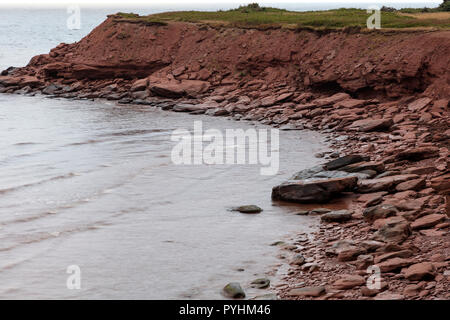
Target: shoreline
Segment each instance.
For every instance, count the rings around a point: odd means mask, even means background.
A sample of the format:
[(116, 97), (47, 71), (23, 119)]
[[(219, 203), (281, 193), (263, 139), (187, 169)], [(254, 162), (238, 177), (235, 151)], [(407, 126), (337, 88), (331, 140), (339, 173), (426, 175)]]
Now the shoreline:
[[(332, 199), (344, 199), (350, 202), (348, 210), (317, 210), (311, 214), (320, 215), (321, 225), (313, 240), (294, 237), (291, 244), (294, 258), (286, 259), (291, 268), (283, 286), (276, 288), (282, 299), (450, 299), (450, 221), (450, 184), (449, 157), (450, 139), (449, 88), (446, 79), (449, 73), (444, 56), (450, 42), (442, 44), (441, 39), (448, 39), (449, 31), (419, 34), (417, 39), (427, 40), (430, 47), (421, 51), (406, 37), (397, 45), (391, 38), (383, 38), (384, 43), (371, 50), (389, 57), (388, 61), (377, 58), (372, 61), (357, 57), (360, 48), (344, 49), (316, 48), (332, 40), (330, 35), (320, 36), (303, 34), (311, 39), (303, 43), (316, 46), (314, 51), (295, 47), (290, 57), (284, 56), (285, 52), (261, 47), (262, 56), (242, 56), (216, 52), (220, 45), (228, 44), (228, 38), (205, 26), (204, 34), (194, 35), (199, 26), (176, 23), (163, 26), (115, 23), (113, 15), (78, 44), (58, 46), (47, 55), (35, 56), (27, 67), (9, 70), (0, 77), (0, 92), (25, 94), (39, 91), (49, 96), (80, 99), (104, 98), (118, 103), (159, 106), (164, 110), (216, 116), (228, 116), (235, 120), (250, 120), (287, 130), (308, 129), (319, 131), (333, 139), (333, 153), (329, 154), (326, 165), (299, 172), (295, 179), (274, 188), (273, 199), (301, 203), (311, 203), (319, 209)], [(131, 41), (130, 31), (149, 36), (149, 29), (161, 35), (170, 33), (197, 43), (212, 42), (195, 52), (199, 57), (206, 53), (208, 62), (221, 55), (228, 62), (242, 67), (237, 74), (230, 74), (226, 68), (209, 70), (205, 61), (189, 65), (192, 43), (176, 49), (164, 39), (162, 45), (175, 57), (170, 59), (153, 44), (148, 56), (132, 48), (130, 55), (111, 57), (111, 62), (92, 65), (110, 28), (116, 30), (115, 35), (125, 34), (122, 39), (114, 40), (111, 46), (123, 46), (122, 40)], [(365, 285), (369, 277), (367, 267), (379, 266), (382, 280), (380, 289), (368, 289)], [(266, 38), (265, 32), (233, 30), (236, 44), (240, 46), (252, 37)], [(337, 41), (348, 41), (351, 46), (359, 36), (342, 32), (336, 36)], [(355, 59), (352, 70), (344, 71), (339, 66), (347, 56)], [(305, 73), (299, 75), (290, 65), (305, 58)], [(406, 65), (391, 64), (399, 57), (396, 51), (406, 49), (401, 58), (406, 60)], [(286, 46), (293, 46), (297, 38), (287, 33)], [(223, 42), (213, 47), (214, 35)], [(151, 33), (149, 44), (160, 40)], [(88, 61), (69, 64), (66, 60), (78, 61), (83, 58)], [(132, 72), (132, 79), (124, 79), (126, 72)], [(132, 66), (121, 61), (141, 62)], [(309, 215), (312, 210), (306, 210), (298, 214)], [(242, 53), (248, 53), (248, 48), (242, 47)]]

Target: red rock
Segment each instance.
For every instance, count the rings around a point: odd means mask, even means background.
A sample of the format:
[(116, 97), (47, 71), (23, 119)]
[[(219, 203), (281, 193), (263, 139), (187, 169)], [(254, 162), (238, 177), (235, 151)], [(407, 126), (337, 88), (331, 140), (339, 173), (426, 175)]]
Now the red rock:
[(378, 264), (376, 265), (380, 268), (381, 272), (390, 272), (395, 271), (404, 267), (405, 267), (409, 266), (416, 262), (412, 259), (399, 258), (397, 257), (385, 261)]
[(337, 289), (340, 290), (352, 289), (353, 288), (365, 284), (365, 280), (362, 276), (346, 274), (346, 275), (341, 276), (341, 278), (334, 282), (333, 286)]
[(434, 166), (428, 166), (424, 167), (410, 167), (404, 170), (404, 173), (409, 174), (413, 174), (424, 175), (432, 173), (436, 170)]
[(402, 222), (407, 222), (404, 217), (400, 216), (391, 216), (393, 217), (385, 218), (378, 219), (374, 221), (373, 220), (372, 227), (376, 229), (380, 229), (384, 227), (389, 225), (393, 225)]
[(381, 131), (387, 130), (391, 127), (393, 123), (392, 119), (365, 119), (361, 120), (358, 120), (352, 123), (348, 128), (349, 130), (355, 129), (362, 132)]
[(423, 263), (418, 263), (410, 266), (404, 271), (404, 275), (407, 279), (412, 281), (425, 280), (433, 280), (435, 277), (435, 268), (433, 264), (429, 262), (421, 262)]
[(200, 94), (205, 92), (209, 89), (210, 85), (208, 82), (197, 80), (184, 80), (180, 82), (172, 81), (163, 82), (159, 83), (154, 83), (150, 80), (149, 88), (154, 94), (165, 97), (174, 98), (181, 97), (185, 95), (194, 97)]
[(377, 172), (383, 172), (385, 168), (383, 163), (381, 162), (369, 162), (363, 161), (365, 162), (360, 162), (351, 164), (343, 167), (339, 169), (340, 171), (353, 172), (358, 172), (368, 170), (373, 170)]
[(374, 298), (376, 300), (403, 300), (404, 298), (404, 296), (400, 294), (396, 293), (389, 292), (385, 291), (376, 295)]
[(407, 105), (409, 110), (414, 112), (419, 111), (428, 105), (432, 100), (429, 98), (423, 98), (416, 100)]
[(261, 106), (264, 107), (268, 107), (274, 105), (276, 102), (276, 97), (272, 96), (270, 96), (263, 98), (261, 101)]
[(417, 147), (419, 148), (414, 148), (408, 149), (398, 153), (396, 157), (399, 160), (420, 160), (438, 156), (439, 152), (439, 148), (435, 147)]
[(350, 98), (350, 96), (346, 93), (338, 93), (329, 97), (317, 99), (313, 100), (312, 103), (319, 107), (325, 106), (329, 106), (334, 104), (337, 102)]
[(450, 173), (448, 173), (431, 179), (431, 187), (435, 190), (444, 194), (448, 193), (450, 190)]
[(396, 186), (396, 190), (400, 192), (409, 190), (413, 190), (417, 191), (422, 189), (426, 187), (426, 180), (422, 178), (418, 178), (420, 179), (415, 179), (407, 181), (401, 183)]
[(185, 66), (181, 66), (177, 68), (176, 67), (173, 71), (172, 69), (172, 75), (176, 77), (177, 77), (181, 75), (185, 72), (186, 68)]
[(434, 100), (433, 106), (433, 110), (447, 110), (450, 101), (447, 99), (440, 99), (435, 101)]
[(402, 122), (405, 118), (405, 115), (403, 114), (396, 114), (395, 116), (394, 114), (393, 121), (393, 122), (397, 124), (398, 123)]
[(420, 230), (419, 233), (427, 237), (440, 237), (444, 236), (447, 232), (446, 231), (442, 231), (431, 229), (427, 229), (423, 230)]
[(135, 81), (132, 85), (130, 91), (134, 92), (137, 91), (141, 91), (146, 89), (148, 85), (148, 78), (143, 78), (145, 79), (140, 79)]
[(318, 297), (326, 293), (326, 291), (325, 287), (321, 286), (318, 286), (314, 287), (307, 287), (292, 289), (286, 293), (290, 296), (294, 296), (307, 297), (307, 296), (314, 297)]
[(391, 252), (383, 254), (379, 256), (375, 257), (374, 261), (376, 265), (377, 264), (390, 259), (395, 258), (410, 258), (413, 254), (413, 252), (409, 250), (401, 250), (399, 251)]
[(398, 212), (397, 208), (395, 206), (388, 204), (382, 204), (366, 208), (363, 212), (363, 216), (366, 221), (371, 223), (372, 222), (378, 219), (383, 219), (397, 214)]
[(381, 281), (379, 289), (370, 289), (366, 286), (363, 286), (361, 289), (361, 293), (363, 296), (370, 297), (376, 296), (378, 294), (390, 288), (387, 282), (383, 281)]
[(334, 106), (338, 108), (358, 108), (363, 106), (367, 104), (367, 101), (365, 100), (353, 99), (347, 99), (336, 103)]
[(374, 235), (374, 240), (384, 241), (390, 243), (400, 243), (407, 239), (411, 233), (411, 231), (409, 223), (401, 220), (399, 221), (390, 221), (380, 228)]
[(404, 295), (408, 297), (413, 297), (418, 295), (421, 289), (421, 286), (416, 284), (413, 284), (406, 286), (403, 292)]
[(414, 179), (419, 177), (416, 175), (396, 175), (394, 176), (389, 176), (381, 178), (373, 179), (368, 179), (362, 180), (358, 182), (358, 191), (364, 193), (370, 193), (374, 192), (390, 190), (396, 185), (403, 182)]
[(357, 201), (366, 203), (365, 204), (365, 206), (372, 206), (377, 204), (382, 201), (383, 197), (384, 196), (388, 193), (384, 191), (380, 191), (382, 192), (376, 192), (372, 193), (364, 194), (358, 197)]
[(275, 103), (278, 103), (288, 101), (291, 99), (294, 93), (292, 92), (287, 92), (289, 93), (285, 93), (280, 95), (276, 98)]
[(434, 226), (443, 221), (446, 219), (446, 216), (441, 214), (429, 214), (418, 219), (411, 223), (411, 227), (413, 230), (429, 228)]

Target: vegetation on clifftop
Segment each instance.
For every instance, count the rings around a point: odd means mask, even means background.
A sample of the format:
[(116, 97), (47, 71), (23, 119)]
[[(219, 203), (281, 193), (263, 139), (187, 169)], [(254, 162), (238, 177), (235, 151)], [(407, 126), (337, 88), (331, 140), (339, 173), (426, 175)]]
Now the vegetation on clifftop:
[[(203, 23), (225, 25), (239, 27), (301, 27), (324, 28), (335, 29), (349, 27), (358, 27), (365, 28), (367, 19), (369, 15), (366, 10), (358, 9), (337, 9), (333, 10), (300, 12), (274, 8), (262, 7), (255, 3), (249, 5), (226, 11), (184, 11), (168, 12), (143, 16), (130, 13), (120, 13), (117, 15), (130, 20), (139, 20), (150, 23), (160, 23), (172, 21)], [(421, 12), (414, 12), (412, 13), (395, 10), (393, 11), (381, 11), (381, 28), (426, 28), (433, 27), (442, 29), (446, 29), (450, 28), (450, 12), (428, 12), (421, 17)]]

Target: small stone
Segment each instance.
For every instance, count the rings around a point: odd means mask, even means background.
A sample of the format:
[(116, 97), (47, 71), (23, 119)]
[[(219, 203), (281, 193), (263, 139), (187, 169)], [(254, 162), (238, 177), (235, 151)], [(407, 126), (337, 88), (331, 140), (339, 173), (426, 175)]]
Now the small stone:
[(366, 208), (363, 212), (363, 216), (366, 221), (371, 222), (376, 221), (374, 220), (385, 218), (396, 215), (398, 212), (397, 208), (395, 206), (388, 204), (382, 204)]
[(357, 258), (356, 262), (356, 266), (358, 270), (365, 270), (370, 266), (374, 264), (374, 258), (372, 255), (368, 255), (364, 254), (365, 255), (359, 255)]
[(340, 290), (351, 289), (355, 287), (363, 285), (365, 283), (365, 279), (361, 276), (357, 275), (353, 275), (347, 274), (348, 275), (344, 275), (333, 284), (335, 288)]
[(405, 267), (409, 266), (415, 262), (413, 259), (395, 258), (393, 258), (378, 264), (378, 266), (382, 273), (395, 271), (404, 267)]
[(270, 280), (266, 278), (261, 278), (254, 280), (251, 282), (251, 286), (254, 288), (263, 289), (269, 287), (270, 283)]
[(245, 298), (245, 293), (239, 283), (235, 282), (232, 282), (228, 284), (223, 288), (223, 293), (226, 297), (230, 298), (237, 299)]
[(310, 211), (309, 210), (309, 215), (320, 215), (325, 214), (331, 212), (331, 209), (323, 208), (316, 208), (314, 209)]
[(324, 222), (345, 222), (351, 219), (352, 217), (352, 213), (346, 210), (341, 210), (337, 211), (332, 211), (321, 216), (321, 221)]
[(421, 286), (416, 284), (411, 284), (406, 286), (403, 292), (404, 295), (408, 297), (412, 297), (418, 295), (421, 289)]
[(421, 98), (412, 102), (408, 104), (408, 110), (414, 112), (419, 111), (425, 107), (432, 101), (430, 98), (426, 97), (425, 98)]
[(389, 292), (385, 291), (378, 294), (373, 298), (376, 300), (404, 300), (404, 296), (400, 294)]
[(318, 297), (322, 295), (326, 292), (326, 290), (324, 286), (310, 286), (312, 287), (307, 287), (292, 289), (287, 293), (290, 296), (298, 296), (305, 297), (307, 296)]
[(418, 179), (415, 179), (411, 180), (401, 183), (396, 186), (396, 190), (399, 192), (410, 190), (414, 190), (417, 191), (422, 189), (426, 187), (426, 180), (422, 178)]
[(375, 296), (381, 292), (382, 292), (388, 289), (389, 287), (388, 283), (384, 281), (382, 281), (381, 280), (379, 289), (375, 288), (369, 288), (366, 286), (361, 287), (361, 293), (362, 295), (367, 297), (371, 297)]
[(445, 220), (447, 216), (440, 214), (430, 214), (417, 219), (411, 223), (411, 228), (414, 230), (423, 229), (432, 227)]
[(376, 257), (374, 261), (376, 265), (377, 264), (387, 260), (398, 257), (399, 258), (408, 258), (413, 256), (413, 252), (410, 250), (401, 250), (399, 251), (398, 251), (386, 253)]
[(296, 254), (298, 255), (295, 255), (293, 259), (292, 259), (290, 263), (296, 265), (303, 265), (305, 262), (305, 257), (302, 255), (300, 254)]
[(253, 214), (259, 213), (263, 211), (261, 208), (255, 205), (243, 205), (245, 206), (240, 206), (232, 209), (233, 211), (237, 211), (242, 213)]
[(267, 293), (269, 294), (259, 295), (249, 300), (277, 300), (279, 299), (277, 295), (272, 293)]
[(317, 271), (321, 268), (320, 267), (317, 263), (312, 262), (308, 262), (310, 263), (307, 263), (302, 266), (302, 270), (305, 271), (312, 272)]
[(374, 236), (374, 240), (379, 240), (384, 242), (393, 243), (401, 243), (408, 238), (411, 233), (411, 231), (409, 223), (405, 221), (393, 221), (387, 223), (383, 226), (376, 232)]
[(363, 120), (358, 120), (353, 122), (348, 128), (351, 129), (356, 129), (362, 132), (383, 131), (389, 129), (393, 124), (393, 120), (391, 119), (361, 119)]
[(407, 279), (412, 281), (427, 280), (433, 280), (435, 277), (435, 268), (432, 262), (423, 262), (412, 265), (405, 270), (404, 275)]

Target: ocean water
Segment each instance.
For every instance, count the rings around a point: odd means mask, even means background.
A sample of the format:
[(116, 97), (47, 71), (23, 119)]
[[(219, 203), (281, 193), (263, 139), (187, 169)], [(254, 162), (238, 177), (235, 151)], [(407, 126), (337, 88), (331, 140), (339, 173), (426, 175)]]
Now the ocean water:
[[(149, 107), (135, 106), (120, 106), (104, 101), (76, 101), (10, 94), (0, 94), (0, 299), (52, 299), (56, 298), (81, 299), (139, 298), (144, 299), (221, 299), (220, 289), (231, 280), (241, 282), (251, 297), (267, 291), (247, 288), (250, 280), (267, 275), (276, 281), (272, 271), (280, 262), (278, 248), (269, 245), (296, 232), (307, 232), (316, 226), (316, 219), (294, 215), (297, 207), (272, 203), (270, 199), (271, 188), (289, 177), (293, 172), (317, 164), (314, 153), (328, 149), (322, 135), (307, 131), (281, 131), (280, 136), (280, 170), (276, 176), (261, 176), (258, 165), (175, 165), (170, 158), (174, 143), (170, 138), (175, 129), (192, 130), (195, 120), (202, 120), (205, 129), (253, 128), (254, 124), (219, 118), (172, 113)], [(66, 11), (45, 10), (39, 11), (21, 11), (0, 12), (1, 67), (24, 65), (35, 54), (46, 52), (59, 43), (76, 41), (104, 19), (106, 11), (92, 11), (82, 18), (83, 28), (75, 32), (65, 28)], [(68, 267), (76, 265), (81, 271), (81, 289), (67, 289)], [(246, 215), (229, 211), (229, 207), (254, 203), (265, 210), (259, 215)]]

